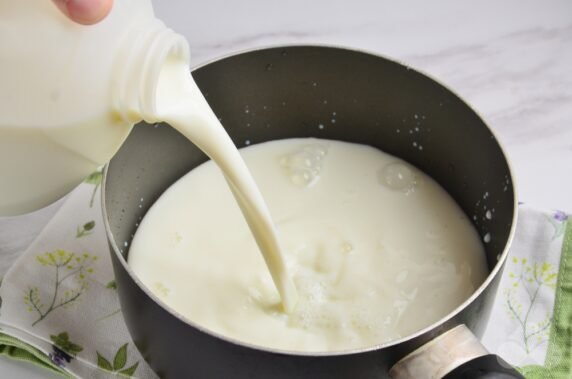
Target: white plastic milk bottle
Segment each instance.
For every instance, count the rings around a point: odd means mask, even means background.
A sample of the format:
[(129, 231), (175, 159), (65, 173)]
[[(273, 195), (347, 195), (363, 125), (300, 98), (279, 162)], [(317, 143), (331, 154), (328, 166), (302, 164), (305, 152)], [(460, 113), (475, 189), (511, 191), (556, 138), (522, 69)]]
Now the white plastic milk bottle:
[(63, 16), (50, 0), (0, 0), (0, 216), (17, 215), (46, 206), (64, 195), (98, 167), (110, 159), (127, 136), (132, 126), (139, 121), (166, 121), (173, 125), (213, 159), (221, 167), (245, 213), (246, 219), (263, 254), (286, 308), (290, 310), (295, 302), (295, 289), (287, 270), (273, 222), (259, 190), (234, 145), (189, 74), (189, 48), (185, 39), (168, 28), (154, 16), (150, 0), (116, 0), (109, 16), (96, 26), (82, 26), (73, 23)]
[(0, 0), (0, 217), (22, 214), (48, 205), (64, 195), (98, 167), (110, 159), (127, 136), (132, 126), (143, 119), (152, 122), (155, 111), (155, 95), (159, 74), (166, 59), (178, 59), (188, 66), (189, 48), (185, 39), (168, 28), (154, 16), (150, 0), (116, 0), (109, 16), (97, 25), (89, 26), (78, 25), (69, 20), (49, 0)]

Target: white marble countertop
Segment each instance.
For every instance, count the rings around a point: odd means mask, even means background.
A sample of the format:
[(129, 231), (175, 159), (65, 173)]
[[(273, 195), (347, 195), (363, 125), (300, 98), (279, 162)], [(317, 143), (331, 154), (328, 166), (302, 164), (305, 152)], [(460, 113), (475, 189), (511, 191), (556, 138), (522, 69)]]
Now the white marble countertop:
[[(453, 0), (432, 1), (412, 0), (398, 3), (390, 0), (293, 0), (285, 1), (249, 0), (234, 2), (219, 0), (192, 2), (184, 0), (155, 1), (156, 14), (170, 26), (188, 38), (192, 49), (193, 63), (197, 65), (219, 56), (251, 48), (282, 44), (326, 44), (361, 49), (402, 61), (434, 77), (452, 89), (476, 109), (495, 132), (505, 147), (515, 171), (519, 199), (536, 206), (572, 211), (572, 2), (565, 0), (519, 0), (464, 2)], [(59, 206), (55, 205), (45, 210), (19, 218), (0, 219), (0, 267), (24, 249), (38, 233)], [(17, 379), (50, 378), (41, 372), (24, 365), (0, 360), (0, 376)]]

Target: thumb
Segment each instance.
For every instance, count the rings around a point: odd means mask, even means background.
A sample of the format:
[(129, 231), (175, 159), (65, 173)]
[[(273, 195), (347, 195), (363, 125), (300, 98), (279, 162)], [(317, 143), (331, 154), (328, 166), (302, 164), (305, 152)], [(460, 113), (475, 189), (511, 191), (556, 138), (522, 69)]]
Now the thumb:
[(113, 0), (53, 0), (60, 10), (72, 20), (83, 25), (89, 25), (97, 23), (106, 17), (110, 11), (112, 6)]

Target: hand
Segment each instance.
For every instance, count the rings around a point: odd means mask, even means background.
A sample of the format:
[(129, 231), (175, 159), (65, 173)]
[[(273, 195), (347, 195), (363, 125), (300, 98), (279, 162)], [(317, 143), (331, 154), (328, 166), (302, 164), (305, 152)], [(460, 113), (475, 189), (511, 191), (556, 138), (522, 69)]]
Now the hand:
[[(106, 17), (110, 11), (112, 6), (113, 0), (52, 0), (64, 14), (77, 23), (85, 25), (91, 25), (97, 23)], [(22, 1), (20, 0), (12, 0), (15, 1)]]

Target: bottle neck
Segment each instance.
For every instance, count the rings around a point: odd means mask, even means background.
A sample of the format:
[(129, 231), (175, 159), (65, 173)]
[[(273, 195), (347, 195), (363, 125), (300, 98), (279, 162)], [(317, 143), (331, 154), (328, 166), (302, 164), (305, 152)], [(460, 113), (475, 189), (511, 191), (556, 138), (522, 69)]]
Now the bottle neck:
[(142, 120), (150, 122), (156, 122), (157, 106), (156, 96), (159, 78), (163, 67), (168, 60), (177, 60), (188, 66), (190, 59), (189, 47), (185, 38), (166, 27), (159, 19), (153, 19), (138, 28), (133, 28), (122, 44), (114, 66), (114, 73), (112, 93), (112, 105), (118, 116), (126, 122), (133, 124)]

